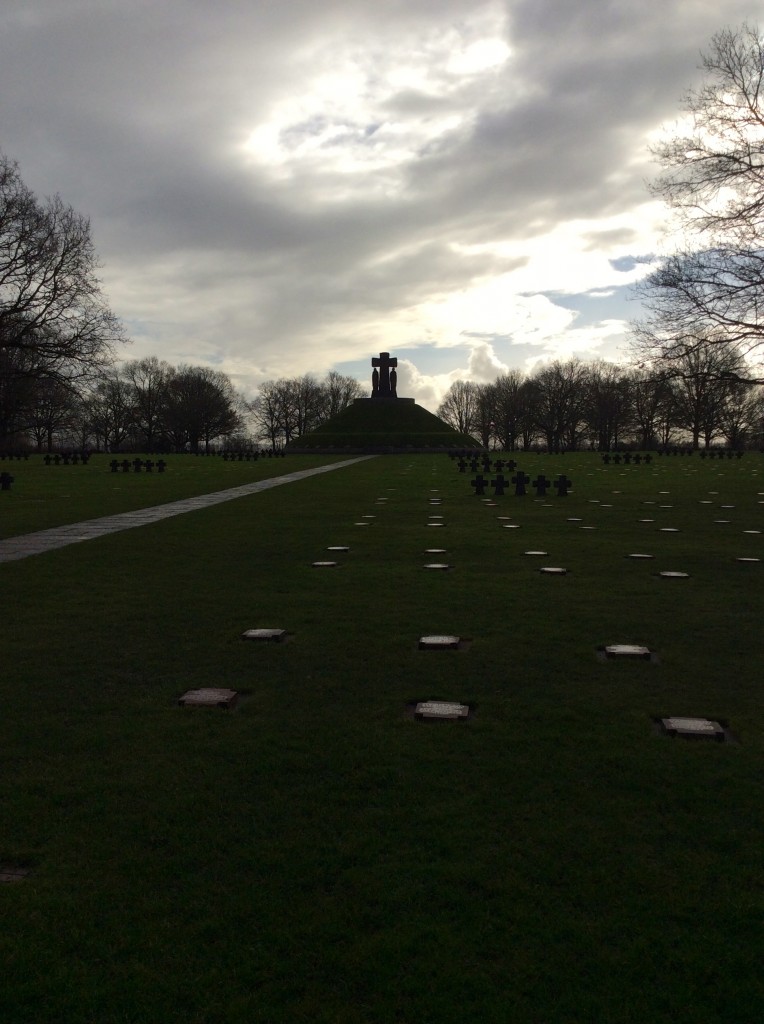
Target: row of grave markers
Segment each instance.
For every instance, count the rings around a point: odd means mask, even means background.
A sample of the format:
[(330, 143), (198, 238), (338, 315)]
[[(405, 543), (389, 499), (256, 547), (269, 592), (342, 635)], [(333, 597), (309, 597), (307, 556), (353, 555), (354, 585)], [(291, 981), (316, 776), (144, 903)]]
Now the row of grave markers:
[(485, 479), (481, 473), (470, 482), (476, 496), (484, 495), (487, 487), (492, 487), (495, 496), (504, 496), (511, 483), (514, 485), (514, 496), (526, 496), (528, 484), (533, 487), (538, 497), (546, 497), (548, 489), (553, 486), (556, 490), (558, 497), (566, 497), (574, 484), (564, 474), (560, 474), (554, 481), (548, 480), (543, 473), (539, 474), (535, 480), (531, 481), (530, 476), (519, 470), (510, 480), (505, 479), (503, 473), (499, 472), (495, 478), (490, 480)]
[[(727, 723), (716, 719), (682, 716), (670, 716), (662, 718), (652, 718), (654, 726), (665, 735), (690, 739), (734, 740)], [(451, 722), (468, 720), (474, 713), (475, 705), (449, 701), (429, 699), (407, 703), (405, 711), (421, 722)], [(209, 706), (228, 708), (235, 706), (238, 696), (235, 690), (209, 688), (187, 692), (178, 700), (182, 706)], [(597, 646), (596, 655), (603, 660), (635, 660), (653, 662), (658, 660), (654, 652), (644, 645), (618, 643)], [(456, 651), (465, 649), (472, 640), (457, 635), (431, 634), (418, 637), (417, 648), (422, 651)], [(258, 627), (244, 631), (241, 635), (242, 640), (282, 643), (290, 634), (283, 628)], [(349, 545), (332, 545), (326, 549), (331, 552), (349, 552)], [(554, 574), (565, 574), (567, 570), (556, 567), (545, 567), (539, 571)], [(674, 578), (686, 577), (688, 573), (664, 572), (658, 575)], [(428, 525), (435, 526), (442, 525), (440, 516), (430, 515)], [(447, 553), (443, 548), (427, 548), (425, 554)], [(646, 554), (630, 554), (629, 558), (648, 559), (654, 556)], [(366, 526), (374, 516), (366, 516), (357, 525)], [(429, 498), (429, 505), (442, 505), (442, 499)], [(546, 555), (544, 551), (526, 551), (526, 555)], [(427, 568), (450, 568), (440, 562)], [(336, 565), (332, 562), (317, 562), (313, 565)]]

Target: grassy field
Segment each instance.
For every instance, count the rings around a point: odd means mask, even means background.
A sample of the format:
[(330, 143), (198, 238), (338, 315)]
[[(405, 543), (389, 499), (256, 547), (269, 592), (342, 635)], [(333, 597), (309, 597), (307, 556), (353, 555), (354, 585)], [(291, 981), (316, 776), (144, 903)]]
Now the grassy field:
[[(758, 1022), (764, 1013), (762, 864), (764, 707), (761, 697), (764, 563), (740, 563), (737, 557), (762, 557), (764, 526), (764, 458), (754, 453), (733, 462), (657, 457), (651, 466), (604, 466), (596, 455), (533, 456), (515, 455), (525, 473), (568, 474), (575, 486), (568, 498), (499, 497), (494, 508), (479, 499), (447, 456), (386, 456), (230, 503), (0, 567), (3, 609), (0, 685), (0, 864), (28, 867), (25, 881), (0, 886), (0, 1019), (15, 1024), (253, 1024), (419, 1024), (549, 1022)], [(0, 537), (82, 518), (179, 498), (170, 479), (132, 477), (40, 466), (37, 496), (19, 517), (26, 466), (14, 463), (15, 488), (0, 495)], [(331, 461), (306, 456), (263, 465), (186, 459), (189, 494)], [(682, 741), (658, 734), (653, 717), (721, 717), (737, 742)], [(410, 702), (427, 698), (470, 702), (474, 714), (465, 722), (423, 724), (406, 713)], [(243, 695), (233, 711), (181, 708), (176, 701), (187, 688), (229, 686)], [(654, 662), (604, 662), (595, 649), (605, 643), (644, 643), (656, 652)], [(465, 651), (421, 652), (416, 639), (429, 632), (472, 638)], [(245, 643), (243, 629), (278, 626), (293, 634), (283, 645)], [(446, 547), (451, 572), (426, 572), (427, 547)], [(311, 567), (339, 543), (351, 546), (335, 570)], [(567, 567), (562, 578), (540, 575), (541, 564)], [(65, 475), (77, 502), (59, 500)], [(686, 571), (687, 579), (661, 579), (660, 570)], [(429, 528), (430, 515), (444, 515), (444, 528)]]

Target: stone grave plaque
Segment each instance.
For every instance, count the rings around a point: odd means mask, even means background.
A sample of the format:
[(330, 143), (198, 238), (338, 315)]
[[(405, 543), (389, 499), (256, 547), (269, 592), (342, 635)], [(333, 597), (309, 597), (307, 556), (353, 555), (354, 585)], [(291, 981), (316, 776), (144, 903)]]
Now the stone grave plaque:
[(645, 553), (629, 553), (626, 557), (631, 559), (640, 560), (645, 560), (652, 559), (655, 557), (653, 555)]
[(640, 524), (641, 523), (651, 523), (655, 521), (654, 519), (649, 518), (639, 519)]
[(446, 553), (447, 549), (439, 548), (429, 548), (425, 550), (424, 554), (442, 554)]
[(335, 545), (327, 547), (326, 551), (341, 552), (349, 552), (350, 549), (349, 546), (343, 545)]
[(757, 557), (746, 557), (742, 556), (735, 559), (737, 562), (746, 563), (756, 563), (761, 560)]
[(716, 524), (729, 524), (731, 520), (725, 519), (717, 519), (713, 521)]
[(438, 570), (443, 571), (448, 570), (452, 568), (449, 564), (445, 563), (428, 563), (423, 566), (427, 570)]
[(537, 550), (528, 550), (523, 553), (528, 556), (545, 556), (549, 553), (547, 551)]
[(419, 718), (449, 720), (455, 720), (468, 717), (469, 713), (469, 706), (453, 702), (431, 701), (426, 701), (417, 703), (415, 710), (415, 715)]
[(679, 532), (678, 528), (666, 527), (662, 528), (660, 528), (660, 532)]
[(677, 735), (695, 737), (720, 739), (724, 738), (725, 731), (719, 722), (703, 718), (672, 717), (661, 719), (661, 723), (667, 732)]
[(312, 567), (325, 568), (337, 567), (338, 563), (335, 561), (317, 561), (312, 563)]
[(444, 527), (445, 523), (441, 521), (432, 521), (425, 524), (429, 527)]
[(504, 524), (504, 528), (513, 529), (520, 528), (520, 524), (514, 523), (507, 523), (509, 524)]
[(596, 530), (596, 527), (591, 525), (586, 525), (579, 527), (580, 528), (578, 529), (590, 531), (592, 530)]
[(571, 517), (567, 518), (567, 522), (572, 522), (576, 523), (582, 521), (580, 517)]
[(658, 577), (675, 579), (684, 578), (689, 578), (689, 573), (681, 571), (662, 571), (658, 573)]
[(367, 520), (371, 519), (375, 519), (376, 517), (375, 515), (367, 514), (366, 515), (362, 515), (361, 519)]
[(651, 654), (650, 649), (642, 645), (628, 644), (614, 644), (610, 645), (606, 645), (604, 649), (605, 656), (608, 658), (618, 658), (641, 659), (649, 660)]
[(178, 703), (182, 706), (197, 706), (231, 708), (236, 704), (238, 694), (234, 690), (222, 688), (203, 688), (188, 691), (179, 698)]
[(353, 524), (360, 527), (366, 527), (370, 525), (368, 522), (362, 521), (360, 521)]
[(419, 638), (418, 647), (421, 650), (431, 650), (458, 649), (461, 639), (459, 636), (449, 635), (426, 635)]
[(743, 533), (746, 534), (752, 534), (756, 535), (761, 533), (761, 531), (757, 529), (752, 529), (750, 530), (744, 530)]
[(441, 520), (445, 517), (441, 514), (432, 514), (428, 516), (429, 521), (430, 520)]
[(507, 521), (511, 520), (512, 517), (505, 515), (500, 515), (495, 518), (500, 521)]
[(278, 628), (255, 628), (244, 631), (242, 638), (248, 640), (261, 641), (280, 642), (286, 638), (287, 634), (286, 630)]
[(568, 570), (562, 567), (543, 567), (538, 571), (543, 574), (559, 576), (567, 574)]

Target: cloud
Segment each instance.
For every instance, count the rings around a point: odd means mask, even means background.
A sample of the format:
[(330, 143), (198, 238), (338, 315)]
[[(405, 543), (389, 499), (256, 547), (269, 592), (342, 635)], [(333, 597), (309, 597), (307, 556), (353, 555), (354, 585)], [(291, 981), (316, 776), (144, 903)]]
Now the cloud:
[[(657, 251), (666, 216), (643, 185), (653, 172), (646, 141), (679, 110), (680, 97), (697, 77), (698, 53), (717, 29), (750, 16), (749, 4), (733, 0), (666, 0), (657, 10), (623, 0), (406, 0), (273, 4), (191, 1), (7, 0), (0, 46), (0, 143), (36, 192), (60, 195), (90, 217), (109, 298), (135, 340), (128, 354), (220, 365), (249, 395), (267, 377), (316, 372), (384, 350), (417, 352), (401, 366), (416, 391), (436, 404), (457, 371), (477, 380), (502, 368), (570, 354), (618, 356), (632, 311), (616, 305), (624, 286), (645, 272), (638, 254)], [(455, 364), (443, 372), (442, 350), (452, 350)]]

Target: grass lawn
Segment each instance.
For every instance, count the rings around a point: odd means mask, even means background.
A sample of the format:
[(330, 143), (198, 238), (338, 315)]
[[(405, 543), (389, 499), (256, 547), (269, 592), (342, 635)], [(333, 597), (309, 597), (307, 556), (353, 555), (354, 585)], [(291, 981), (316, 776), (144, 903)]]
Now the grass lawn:
[[(0, 1020), (18, 1024), (282, 1024), (643, 1023), (749, 1024), (764, 1015), (762, 867), (764, 704), (761, 699), (764, 563), (739, 563), (736, 557), (764, 557), (764, 511), (764, 458), (755, 453), (731, 462), (657, 457), (651, 466), (604, 466), (597, 455), (532, 456), (514, 455), (525, 473), (568, 474), (575, 486), (568, 498), (502, 497), (488, 507), (446, 456), (387, 456), (235, 501), (0, 567), (3, 625), (0, 667), (0, 864), (28, 866), (27, 879), (0, 887)], [(171, 477), (111, 476), (105, 463), (74, 486), (75, 467), (41, 467), (37, 495), (19, 516), (24, 465), (13, 464), (19, 487), (0, 495), (0, 537), (83, 518), (181, 498)], [(188, 495), (332, 461), (298, 456), (276, 464), (189, 460)], [(658, 734), (653, 716), (721, 717), (738, 742), (683, 741)], [(428, 698), (471, 704), (467, 722), (424, 724), (406, 714), (407, 703)], [(242, 694), (236, 710), (180, 708), (176, 700), (186, 689), (227, 686)], [(604, 662), (595, 649), (605, 643), (640, 643), (656, 651), (654, 662)], [(427, 632), (471, 637), (466, 651), (421, 652), (416, 639)], [(239, 634), (255, 626), (282, 626), (293, 635), (284, 644), (247, 644)], [(426, 572), (426, 547), (445, 547), (452, 572)], [(340, 543), (351, 546), (335, 570), (311, 567)], [(57, 490), (67, 476), (78, 499), (66, 505)], [(563, 577), (541, 575), (541, 564), (567, 567)], [(687, 571), (687, 579), (661, 579), (660, 570)], [(444, 528), (427, 527), (430, 515), (444, 515)]]

